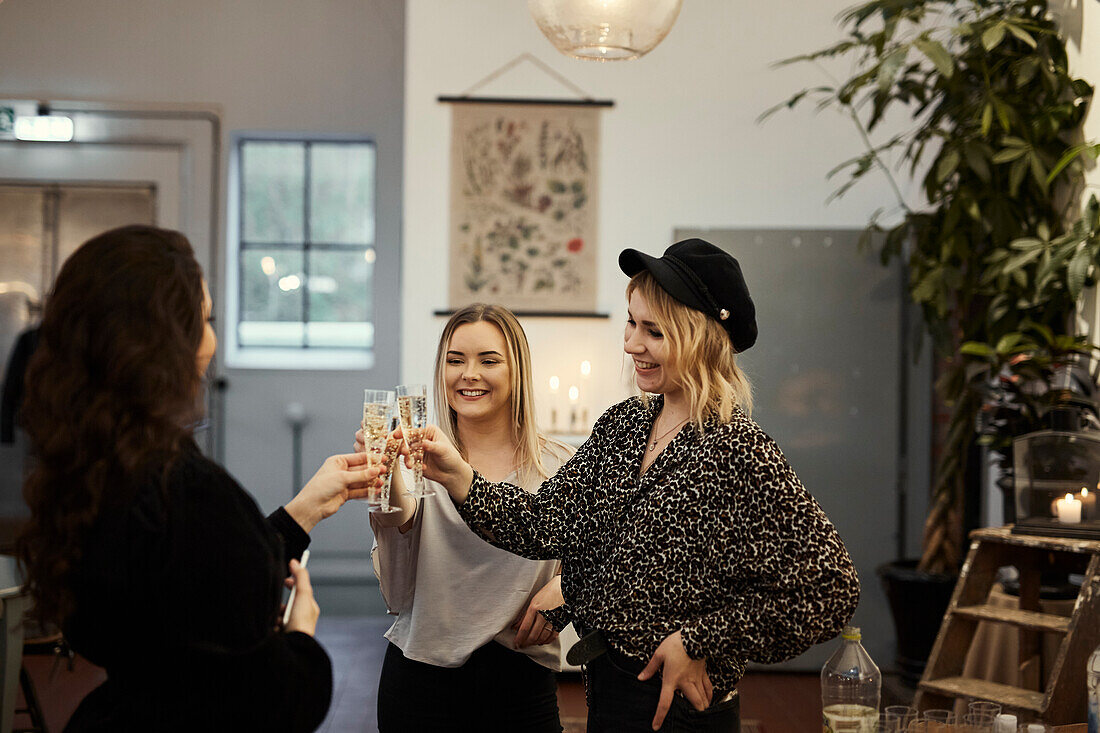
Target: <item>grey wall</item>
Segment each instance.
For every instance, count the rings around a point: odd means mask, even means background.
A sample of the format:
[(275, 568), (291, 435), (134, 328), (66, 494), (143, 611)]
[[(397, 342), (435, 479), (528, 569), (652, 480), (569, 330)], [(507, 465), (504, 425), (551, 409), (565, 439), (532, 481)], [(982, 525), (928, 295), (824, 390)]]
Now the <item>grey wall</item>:
[[(7, 0), (0, 4), (0, 98), (83, 99), (116, 103), (123, 108), (145, 105), (214, 108), (220, 112), (223, 152), (231, 130), (270, 130), (359, 134), (376, 140), (378, 156), (377, 240), (381, 256), (400, 257), (404, 83), (405, 3), (399, 0), (320, 0), (313, 2), (282, 0), (147, 0)], [(366, 375), (347, 372), (262, 372), (239, 370), (228, 372), (225, 465), (256, 497), (267, 512), (291, 497), (291, 432), (284, 418), (287, 402), (302, 402), (311, 418), (304, 433), (304, 468), (306, 479), (327, 455), (349, 450)], [(365, 515), (356, 505), (315, 530), (314, 574), (370, 575), (364, 558), (370, 547)], [(397, 382), (398, 350), (395, 338), (380, 345), (382, 367), (370, 379), (391, 384)], [(218, 250), (224, 272), (224, 195), (219, 216), (222, 224)], [(228, 156), (223, 154), (220, 175), (223, 192)], [(396, 304), (396, 283), (391, 283), (387, 297)], [(225, 283), (219, 281), (214, 297), (220, 301)], [(336, 557), (359, 556), (341, 564)], [(219, 310), (219, 328), (227, 327)]]
[[(917, 540), (926, 509), (927, 453), (912, 452), (904, 468), (910, 484), (908, 497), (899, 496), (899, 440), (903, 429), (911, 436), (926, 436), (931, 429), (927, 409), (904, 414), (901, 401), (917, 390), (926, 401), (930, 379), (926, 368), (902, 362), (901, 316), (904, 293), (899, 264), (884, 269), (874, 252), (858, 252), (859, 229), (762, 229), (676, 230), (676, 239), (699, 236), (722, 247), (739, 259), (754, 301), (760, 333), (757, 343), (739, 359), (755, 391), (753, 419), (776, 440), (800, 478), (836, 526), (856, 565), (862, 585), (861, 600), (852, 623), (862, 628), (868, 650), (881, 666), (892, 665), (892, 621), (875, 572), (877, 566), (897, 556), (899, 505), (903, 505), (909, 520), (901, 532)], [(828, 644), (817, 646), (786, 666), (800, 669), (818, 669), (835, 648)], [(906, 370), (917, 383), (903, 390)]]

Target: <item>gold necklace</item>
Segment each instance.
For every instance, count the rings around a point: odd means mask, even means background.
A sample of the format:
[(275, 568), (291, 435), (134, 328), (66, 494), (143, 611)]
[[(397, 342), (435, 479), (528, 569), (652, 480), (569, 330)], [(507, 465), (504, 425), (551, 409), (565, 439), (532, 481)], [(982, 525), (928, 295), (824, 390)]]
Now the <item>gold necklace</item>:
[(651, 440), (648, 446), (648, 450), (651, 452), (656, 450), (657, 444), (666, 437), (674, 430), (687, 422), (688, 418), (686, 417), (677, 423), (671, 428), (662, 434), (660, 437), (656, 437)]

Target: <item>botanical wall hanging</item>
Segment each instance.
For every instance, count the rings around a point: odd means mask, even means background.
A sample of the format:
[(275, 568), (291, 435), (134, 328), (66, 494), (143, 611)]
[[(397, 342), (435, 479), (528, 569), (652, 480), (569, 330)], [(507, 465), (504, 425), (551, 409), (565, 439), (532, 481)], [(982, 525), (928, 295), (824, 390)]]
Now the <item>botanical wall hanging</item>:
[[(483, 78), (460, 96), (439, 96), (438, 101), (452, 104), (450, 179), (450, 233), (449, 306), (452, 310), (478, 300), (502, 304), (522, 315), (563, 315), (596, 316), (598, 215), (600, 111), (613, 106), (613, 102), (594, 99), (534, 55), (524, 53)], [(576, 94), (579, 99), (472, 97), (472, 92), (526, 61)]]
[(497, 302), (520, 311), (593, 311), (597, 293), (596, 267), (597, 259), (599, 163), (599, 106), (562, 102), (485, 100), (452, 104), (450, 235), (450, 307), (456, 308), (476, 300)]

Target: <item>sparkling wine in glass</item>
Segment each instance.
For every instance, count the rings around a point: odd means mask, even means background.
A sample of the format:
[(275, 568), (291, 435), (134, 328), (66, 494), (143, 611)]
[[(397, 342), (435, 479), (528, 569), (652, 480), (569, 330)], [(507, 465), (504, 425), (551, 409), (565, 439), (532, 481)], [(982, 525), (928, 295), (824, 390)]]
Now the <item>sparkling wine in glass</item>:
[(396, 388), (400, 418), (405, 439), (408, 443), (413, 462), (413, 488), (410, 493), (417, 498), (434, 494), (434, 490), (426, 485), (423, 478), (423, 456), (422, 437), (427, 424), (427, 387), (421, 383), (411, 385), (401, 385)]
[[(364, 393), (364, 401), (362, 426), (365, 448), (370, 457), (372, 465), (380, 463), (387, 450), (394, 405), (394, 391), (366, 389)], [(367, 497), (368, 510), (372, 512), (390, 513), (400, 509), (391, 505), (389, 499), (389, 485), (390, 477), (388, 474), (384, 480), (382, 490)]]
[[(384, 455), (386, 459), (382, 493), (387, 504), (391, 495), (392, 476), (399, 460), (399, 452), (404, 439), (396, 438), (391, 436), (387, 436)], [(397, 428), (399, 424), (399, 419), (396, 415), (391, 418), (389, 430), (391, 435)], [(390, 511), (397, 511), (397, 509), (393, 509)]]

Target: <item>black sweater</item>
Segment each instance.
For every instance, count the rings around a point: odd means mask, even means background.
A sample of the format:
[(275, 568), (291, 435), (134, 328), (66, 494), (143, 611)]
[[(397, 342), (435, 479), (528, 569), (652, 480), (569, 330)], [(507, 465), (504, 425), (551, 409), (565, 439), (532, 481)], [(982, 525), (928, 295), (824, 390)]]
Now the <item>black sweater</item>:
[(283, 579), (288, 575), (285, 558), (300, 557), (310, 538), (281, 507), (265, 520), (253, 499), (223, 469), (205, 458), (191, 442), (168, 472), (166, 492), (161, 485), (162, 466), (152, 471), (134, 496), (103, 510), (75, 572), (76, 610), (63, 629), (75, 650), (108, 671), (108, 680), (84, 699), (66, 730), (157, 731), (225, 730), (312, 731), (323, 721), (332, 694), (332, 671), (327, 652), (308, 634), (275, 632)]

